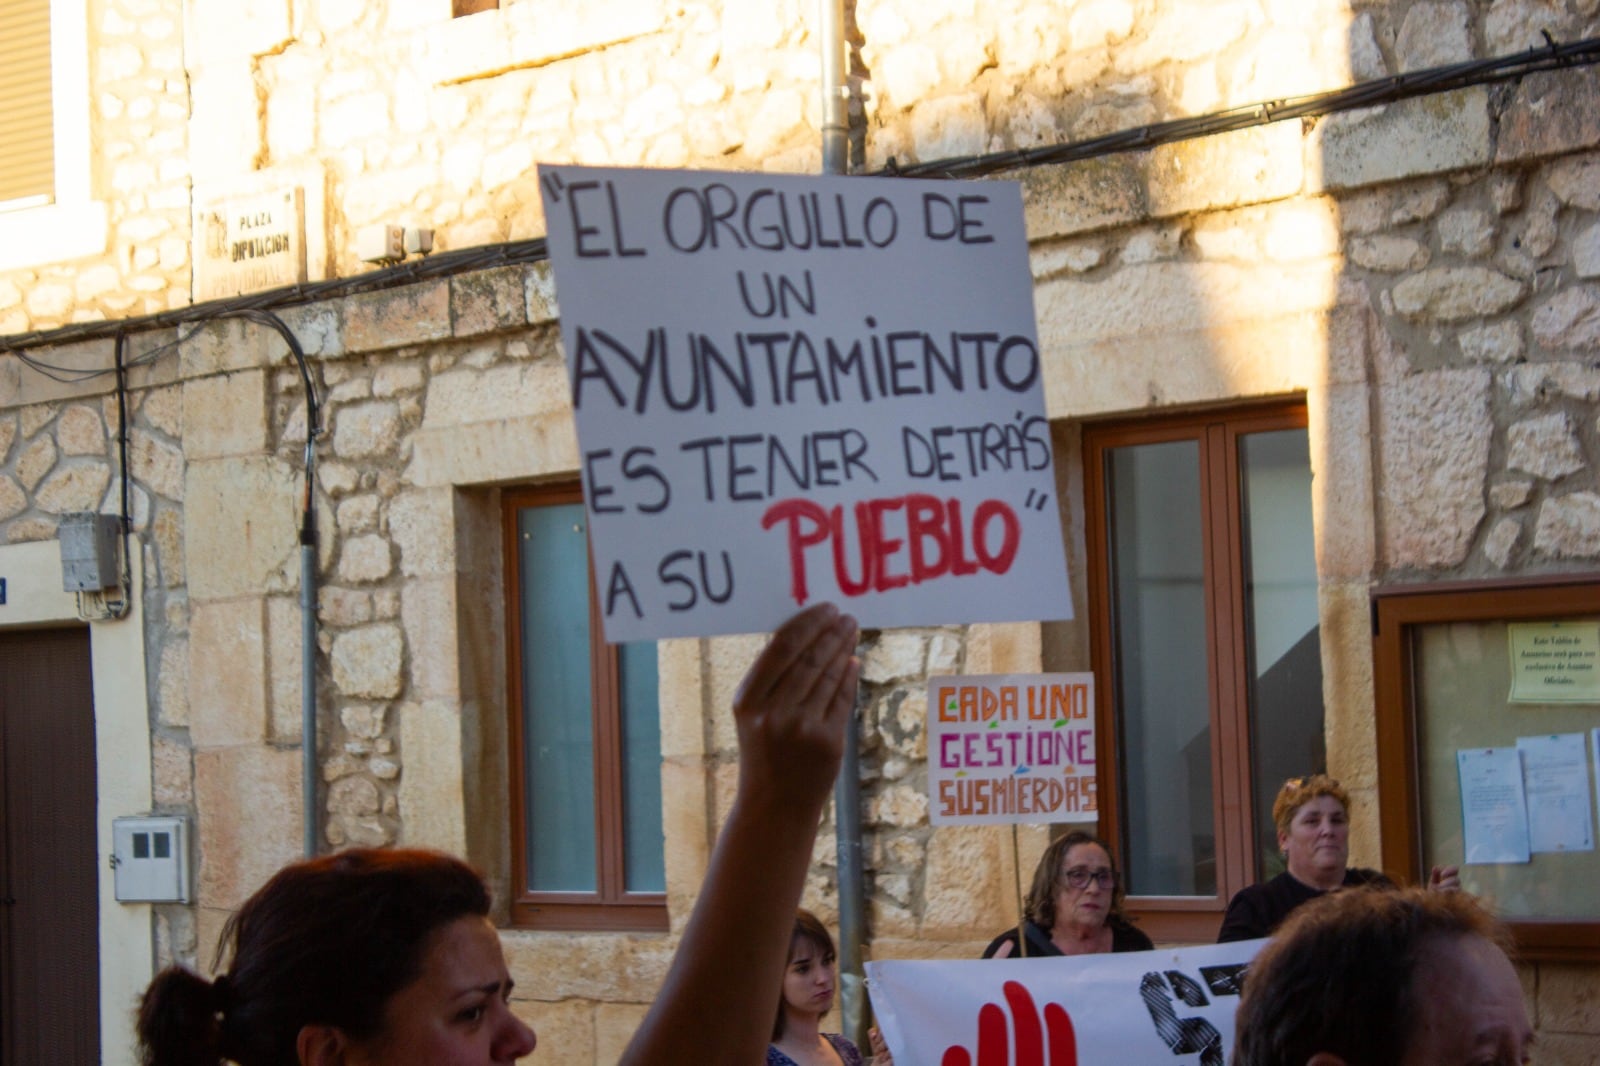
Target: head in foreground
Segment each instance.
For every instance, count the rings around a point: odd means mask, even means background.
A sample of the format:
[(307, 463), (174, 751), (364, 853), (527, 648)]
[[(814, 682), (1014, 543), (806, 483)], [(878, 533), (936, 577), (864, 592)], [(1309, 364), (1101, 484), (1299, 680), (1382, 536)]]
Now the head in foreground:
[(1237, 1016), (1233, 1066), (1513, 1066), (1528, 1062), (1533, 1039), (1518, 979), (1506, 953), (1506, 932), (1467, 894), (1364, 888), (1337, 893), (1303, 906), (1286, 922), (1250, 966)]
[(1118, 872), (1106, 844), (1092, 834), (1075, 830), (1058, 838), (1047, 847), (1036, 868), (1026, 902), (1026, 916), (1047, 932), (1064, 934), (1073, 929), (1081, 933), (1101, 929), (1113, 913), (1119, 915), (1123, 896)]
[(797, 909), (772, 1036), (773, 1043), (780, 1041), (793, 1022), (804, 1020), (814, 1027), (833, 1006), (837, 983), (837, 967), (835, 946), (829, 931), (813, 913), (804, 909)]
[(488, 919), (489, 893), (474, 870), (448, 855), (418, 850), (353, 849), (288, 865), (256, 892), (229, 921), (221, 938), (230, 969), (212, 982), (178, 966), (159, 973), (143, 997), (137, 1023), (145, 1066), (215, 1066), (224, 1059), (246, 1066), (357, 1066), (364, 1064), (455, 1066), (495, 1066), (513, 1062), (534, 1050), (535, 1034), (509, 1010), (511, 984), (496, 931)]

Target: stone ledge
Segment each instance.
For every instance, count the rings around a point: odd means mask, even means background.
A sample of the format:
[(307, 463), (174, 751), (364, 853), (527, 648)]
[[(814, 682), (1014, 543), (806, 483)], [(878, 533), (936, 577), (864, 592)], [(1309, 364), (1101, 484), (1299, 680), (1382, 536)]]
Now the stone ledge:
[(404, 478), (417, 487), (489, 484), (578, 472), (579, 454), (571, 412), (560, 412), (532, 418), (520, 418), (418, 431), (412, 438), (412, 457)]

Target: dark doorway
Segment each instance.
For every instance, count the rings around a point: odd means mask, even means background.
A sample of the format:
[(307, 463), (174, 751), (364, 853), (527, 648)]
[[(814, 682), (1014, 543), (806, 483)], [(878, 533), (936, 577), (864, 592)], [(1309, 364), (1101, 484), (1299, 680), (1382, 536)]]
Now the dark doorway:
[(0, 1060), (7, 1064), (49, 1063), (55, 1066), (93, 1066), (100, 1061), (95, 729), (89, 630), (77, 628), (0, 633)]

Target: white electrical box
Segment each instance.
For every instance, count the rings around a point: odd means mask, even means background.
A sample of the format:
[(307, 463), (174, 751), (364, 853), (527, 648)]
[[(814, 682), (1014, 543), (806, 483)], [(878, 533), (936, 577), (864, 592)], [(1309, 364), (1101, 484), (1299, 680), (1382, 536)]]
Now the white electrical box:
[(113, 819), (113, 852), (111, 861), (115, 872), (115, 898), (122, 902), (190, 902), (192, 897), (189, 831), (187, 819), (175, 816), (140, 816)]

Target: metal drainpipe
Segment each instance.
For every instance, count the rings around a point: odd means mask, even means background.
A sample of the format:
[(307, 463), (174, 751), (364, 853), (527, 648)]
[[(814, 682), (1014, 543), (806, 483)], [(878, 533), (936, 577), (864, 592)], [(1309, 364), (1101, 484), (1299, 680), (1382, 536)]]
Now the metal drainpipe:
[[(859, 784), (859, 720), (853, 710), (851, 727), (847, 729), (845, 749), (835, 786), (834, 814), (838, 881), (838, 960), (841, 995), (841, 1031), (861, 1048), (867, 1048), (867, 1008), (862, 960), (862, 942), (864, 935), (864, 897)], [(848, 170), (848, 93), (843, 0), (819, 0), (819, 36), (821, 44), (821, 77), (823, 97), (822, 147), (824, 174), (844, 175)]]

